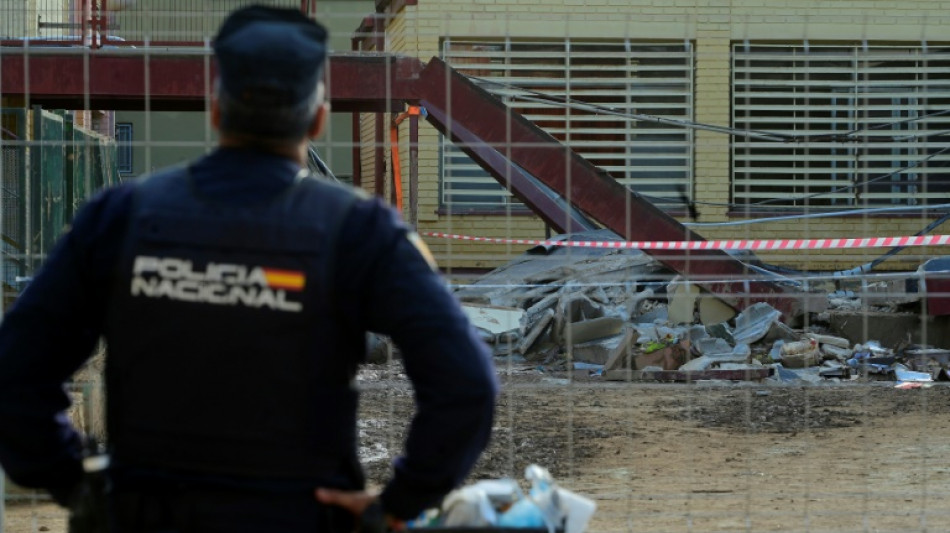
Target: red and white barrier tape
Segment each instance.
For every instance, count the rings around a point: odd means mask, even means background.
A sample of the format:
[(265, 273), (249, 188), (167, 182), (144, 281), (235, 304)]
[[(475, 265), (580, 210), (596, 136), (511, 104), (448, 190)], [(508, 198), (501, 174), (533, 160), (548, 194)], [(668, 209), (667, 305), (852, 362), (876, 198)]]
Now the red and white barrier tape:
[(581, 247), (588, 248), (622, 249), (687, 250), (707, 250), (711, 249), (732, 250), (786, 250), (825, 249), (934, 246), (950, 244), (950, 235), (938, 235), (858, 238), (830, 239), (783, 239), (761, 240), (718, 240), (696, 241), (564, 241), (478, 237), (437, 232), (422, 232), (422, 236), (477, 242), (505, 244)]

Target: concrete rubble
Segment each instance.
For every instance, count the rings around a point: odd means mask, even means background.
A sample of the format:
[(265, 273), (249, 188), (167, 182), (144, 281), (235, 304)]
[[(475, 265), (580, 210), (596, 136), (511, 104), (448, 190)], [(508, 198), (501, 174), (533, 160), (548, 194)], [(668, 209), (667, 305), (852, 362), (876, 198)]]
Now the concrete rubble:
[[(639, 251), (554, 247), (537, 247), (456, 292), (470, 318), (497, 356), (545, 370), (573, 372), (576, 379), (692, 381), (709, 379), (769, 380), (778, 382), (875, 379), (917, 383), (949, 379), (950, 351), (912, 340), (921, 320), (920, 295), (904, 290), (906, 283), (892, 280), (864, 285), (860, 291), (827, 289), (828, 306), (817, 309), (801, 327), (793, 328), (781, 321), (781, 313), (766, 303), (755, 303), (738, 312), (666, 269), (663, 265)], [(616, 240), (611, 232), (592, 232), (573, 237), (584, 240)]]

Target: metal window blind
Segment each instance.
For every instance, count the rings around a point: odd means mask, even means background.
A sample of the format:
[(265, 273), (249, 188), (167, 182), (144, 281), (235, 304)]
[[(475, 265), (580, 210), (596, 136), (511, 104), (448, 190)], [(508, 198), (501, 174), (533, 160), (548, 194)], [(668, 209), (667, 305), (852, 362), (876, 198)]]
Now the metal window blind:
[(765, 131), (790, 136), (785, 143), (738, 136), (733, 144), (733, 196), (737, 205), (768, 202), (770, 206), (829, 208), (856, 205), (922, 205), (947, 202), (950, 183), (947, 164), (950, 159), (950, 53), (949, 49), (918, 46), (877, 46), (751, 45), (742, 43), (733, 47), (733, 125), (736, 129)]
[[(597, 42), (562, 40), (548, 42), (507, 40), (483, 41), (446, 39), (443, 43), (443, 59), (463, 74), (472, 77), (486, 89), (590, 162), (608, 172), (622, 183), (643, 194), (660, 197), (659, 205), (680, 205), (683, 191), (690, 194), (692, 175), (692, 131), (682, 127), (636, 121), (616, 114), (637, 113), (689, 121), (693, 115), (693, 51), (689, 43), (667, 44), (646, 44), (620, 40)], [(457, 209), (495, 207), (518, 203), (509, 192), (451, 143), (443, 140), (441, 154), (442, 204)], [(564, 105), (529, 100), (537, 93), (563, 101)], [(609, 109), (607, 114), (593, 106)]]

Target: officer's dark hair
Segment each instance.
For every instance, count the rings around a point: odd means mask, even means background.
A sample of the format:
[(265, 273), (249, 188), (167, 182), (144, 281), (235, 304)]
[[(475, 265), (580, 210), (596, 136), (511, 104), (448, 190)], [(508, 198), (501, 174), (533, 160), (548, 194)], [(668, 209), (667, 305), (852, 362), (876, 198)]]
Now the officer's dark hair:
[(327, 31), (322, 25), (304, 15), (299, 10), (252, 6), (235, 11), (224, 21), (215, 39), (214, 48), (218, 74), (215, 89), (220, 121), (219, 128), (222, 134), (241, 138), (259, 144), (279, 145), (298, 141), (306, 137), (324, 100), (322, 77), (326, 56)]
[(270, 106), (250, 105), (231, 97), (221, 89), (220, 83), (215, 83), (215, 91), (220, 119), (219, 129), (222, 134), (238, 138), (262, 146), (277, 146), (295, 142), (306, 138), (320, 106), (325, 104), (325, 84), (320, 83), (308, 99), (295, 105), (274, 105)]

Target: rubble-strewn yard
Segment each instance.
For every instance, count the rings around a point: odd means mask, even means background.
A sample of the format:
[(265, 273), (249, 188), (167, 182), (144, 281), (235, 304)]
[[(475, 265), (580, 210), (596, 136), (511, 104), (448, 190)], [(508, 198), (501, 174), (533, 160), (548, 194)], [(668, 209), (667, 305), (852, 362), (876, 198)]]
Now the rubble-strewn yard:
[[(547, 466), (565, 486), (596, 499), (599, 507), (589, 531), (671, 532), (756, 531), (949, 531), (950, 523), (950, 468), (945, 461), (950, 451), (950, 387), (941, 383), (929, 388), (902, 390), (887, 382), (806, 385), (764, 384), (674, 384), (565, 381), (566, 373), (541, 373), (526, 366), (501, 377), (505, 388), (499, 405), (495, 435), (488, 453), (478, 465), (473, 479), (511, 476), (521, 479), (524, 466), (532, 462)], [(366, 465), (373, 481), (380, 482), (388, 473), (388, 460), (378, 453), (399, 442), (412, 401), (405, 381), (385, 379), (368, 384), (362, 404), (363, 420), (380, 420), (363, 428), (365, 451), (377, 458)]]
[[(940, 382), (929, 388), (901, 390), (886, 382), (806, 385), (768, 384), (673, 384), (571, 381), (564, 372), (542, 373), (527, 365), (499, 364), (503, 385), (493, 442), (471, 479), (520, 476), (530, 461), (547, 466), (565, 486), (594, 498), (599, 507), (589, 531), (672, 532), (757, 531), (950, 531), (950, 416), (950, 387)], [(386, 479), (392, 454), (398, 449), (411, 409), (411, 391), (398, 365), (372, 365), (362, 372), (361, 432), (363, 461), (373, 484)], [(62, 511), (49, 504), (8, 506), (4, 532), (65, 532)]]
[[(493, 350), (502, 386), (492, 443), (470, 480), (521, 476), (530, 462), (546, 466), (565, 487), (595, 499), (598, 506), (590, 531), (670, 532), (757, 531), (950, 531), (950, 416), (949, 349), (915, 343), (913, 328), (926, 322), (918, 295), (901, 293), (902, 282), (869, 283), (858, 293), (833, 288), (826, 293), (828, 302), (793, 327), (779, 319), (779, 313), (764, 303), (747, 306), (737, 317), (639, 252), (562, 250), (523, 256), (456, 293)], [(363, 368), (358, 383), (363, 391), (360, 416), (361, 457), (372, 485), (385, 482), (412, 413), (412, 391), (399, 363), (387, 359), (387, 344), (376, 342), (373, 352), (387, 361)], [(64, 531), (63, 512), (50, 505), (18, 505), (9, 508), (4, 532)]]

